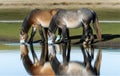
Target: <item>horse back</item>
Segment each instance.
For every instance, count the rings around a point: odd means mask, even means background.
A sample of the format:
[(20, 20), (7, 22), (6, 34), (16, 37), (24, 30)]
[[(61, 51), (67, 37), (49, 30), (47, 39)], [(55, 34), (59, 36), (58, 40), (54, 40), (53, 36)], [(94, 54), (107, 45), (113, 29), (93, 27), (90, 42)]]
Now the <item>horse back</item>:
[(76, 11), (78, 10), (66, 10), (62, 9), (60, 10), (59, 10), (55, 16), (56, 16), (55, 20), (56, 20), (57, 23), (58, 21), (57, 25), (66, 25), (67, 28), (76, 28), (81, 26), (82, 25), (81, 21), (82, 23), (82, 18), (81, 14), (78, 14), (80, 13)]
[(49, 25), (52, 18), (55, 13), (56, 15), (57, 9), (53, 9), (51, 10), (40, 10), (34, 11), (31, 15), (30, 20), (32, 23), (30, 24), (35, 23), (33, 24), (37, 23), (35, 24), (40, 24), (41, 26), (48, 27), (48, 25)]

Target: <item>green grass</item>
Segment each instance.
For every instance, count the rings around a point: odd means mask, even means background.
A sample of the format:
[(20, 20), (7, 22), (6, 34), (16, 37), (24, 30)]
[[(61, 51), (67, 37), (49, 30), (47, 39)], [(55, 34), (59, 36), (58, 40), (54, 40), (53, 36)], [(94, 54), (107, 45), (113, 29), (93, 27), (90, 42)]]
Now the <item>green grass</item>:
[(120, 10), (118, 9), (114, 9), (110, 8), (112, 9), (104, 8), (101, 8), (97, 9), (92, 9), (97, 13), (99, 20), (120, 20)]
[(11, 50), (20, 49), (19, 46), (14, 46), (8, 45), (0, 44), (0, 50)]
[[(3, 42), (1, 43), (8, 42), (19, 42), (19, 30), (22, 23), (0, 23), (0, 43)], [(23, 20), (27, 14), (32, 10), (30, 9), (0, 9), (0, 20)], [(120, 20), (120, 10), (118, 9), (95, 9), (93, 10), (97, 13), (99, 20)], [(100, 23), (100, 26), (102, 34), (108, 34), (119, 35), (120, 33), (120, 24), (118, 23)], [(70, 34), (71, 36), (75, 35), (79, 35), (82, 34), (82, 28), (78, 28), (80, 29), (70, 29)], [(0, 44), (0, 49), (5, 49), (3, 48), (7, 49), (5, 48), (10, 49), (15, 49), (20, 47), (16, 46), (18, 47), (12, 46), (13, 47), (6, 45), (4, 45)], [(40, 38), (38, 32), (35, 38), (35, 39), (39, 39)], [(120, 41), (120, 38), (115, 38), (111, 40)]]
[(119, 36), (120, 32), (120, 24), (118, 23), (101, 23), (100, 26), (102, 34), (118, 34)]
[(14, 41), (18, 41), (19, 37), (19, 31), (21, 23), (0, 23), (0, 36), (1, 42), (3, 40)]
[[(12, 41), (16, 42), (17, 41), (18, 43), (19, 39), (19, 33), (20, 29), (19, 31), (21, 24), (22, 23), (0, 23), (0, 41), (8, 41), (12, 42)], [(102, 34), (120, 34), (120, 29), (119, 31), (120, 25), (119, 23), (101, 23), (100, 26)], [(81, 28), (75, 29), (70, 29), (70, 34), (71, 36), (75, 35), (79, 35), (82, 34), (82, 26)], [(38, 39), (41, 37), (39, 35), (38, 32), (35, 38)], [(31, 32), (30, 30), (29, 34)]]
[[(21, 24), (22, 23), (0, 23), (0, 42), (5, 43), (3, 42), (8, 42), (6, 43), (11, 42), (19, 42), (19, 31)], [(100, 26), (102, 34), (119, 35), (120, 33), (120, 24), (118, 23), (100, 23)], [(70, 35), (72, 36), (77, 35), (81, 35), (82, 33), (82, 27), (78, 29), (70, 29)], [(6, 45), (0, 44), (0, 49), (19, 49), (19, 46), (12, 46), (8, 45), (10, 46)], [(116, 37), (118, 38), (110, 39), (113, 41), (120, 41), (120, 38)], [(38, 33), (37, 34), (35, 37), (35, 38), (37, 41), (40, 37)], [(95, 32), (94, 33), (95, 35)]]
[[(101, 33), (104, 34), (120, 34), (120, 24), (118, 23), (100, 23), (99, 25), (101, 29)], [(75, 29), (70, 29), (70, 35), (77, 35), (82, 34), (82, 26), (81, 28)], [(90, 26), (92, 27), (94, 33), (95, 35), (95, 31), (92, 25)]]
[[(22, 18), (22, 21), (25, 17), (32, 9), (0, 9), (0, 20), (21, 20)], [(120, 10), (118, 9), (110, 9), (106, 8), (102, 9), (103, 8), (96, 9), (90, 8), (93, 9), (97, 14), (99, 19), (102, 20), (120, 20)]]
[(30, 11), (30, 9), (0, 9), (0, 20), (17, 20), (24, 19), (24, 18)]

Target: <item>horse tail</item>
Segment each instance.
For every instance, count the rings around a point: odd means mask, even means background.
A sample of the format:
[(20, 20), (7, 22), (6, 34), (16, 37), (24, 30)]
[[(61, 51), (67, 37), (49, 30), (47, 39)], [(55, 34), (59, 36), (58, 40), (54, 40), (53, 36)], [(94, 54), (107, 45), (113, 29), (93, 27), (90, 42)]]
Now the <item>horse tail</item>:
[(98, 18), (95, 12), (94, 13), (93, 25), (97, 35), (98, 40), (101, 41), (102, 37), (101, 39), (101, 32), (98, 21)]

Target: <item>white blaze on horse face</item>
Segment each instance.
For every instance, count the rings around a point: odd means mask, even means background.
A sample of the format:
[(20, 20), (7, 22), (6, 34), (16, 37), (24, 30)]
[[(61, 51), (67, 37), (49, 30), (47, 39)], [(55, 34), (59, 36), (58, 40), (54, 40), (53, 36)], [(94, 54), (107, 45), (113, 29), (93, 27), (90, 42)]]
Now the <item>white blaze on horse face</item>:
[(23, 36), (21, 34), (20, 36), (20, 42), (21, 44), (26, 42), (25, 41), (25, 40)]
[(67, 18), (68, 19), (65, 18), (63, 19), (66, 24), (67, 28), (77, 28), (82, 26), (82, 17), (77, 16), (75, 19), (75, 17)]
[(34, 26), (33, 31), (36, 31), (36, 27), (35, 28)]
[(20, 44), (26, 44), (27, 46), (26, 37), (25, 36), (27, 35), (21, 35), (20, 33)]

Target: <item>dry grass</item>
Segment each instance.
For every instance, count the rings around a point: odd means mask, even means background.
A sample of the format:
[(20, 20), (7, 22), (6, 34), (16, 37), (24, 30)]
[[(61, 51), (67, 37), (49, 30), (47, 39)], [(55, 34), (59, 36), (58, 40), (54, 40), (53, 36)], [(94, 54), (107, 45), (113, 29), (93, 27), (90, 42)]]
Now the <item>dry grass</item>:
[(45, 1), (41, 0), (34, 0), (36, 1), (32, 0), (9, 0), (11, 1), (7, 0), (0, 0), (0, 8), (32, 8), (30, 9), (37, 8), (45, 9), (56, 8), (68, 8), (73, 9), (77, 8), (75, 9), (82, 7), (97, 8), (104, 8), (102, 7), (107, 8), (120, 8), (120, 0), (105, 0), (107, 1), (103, 0), (43, 0)]

